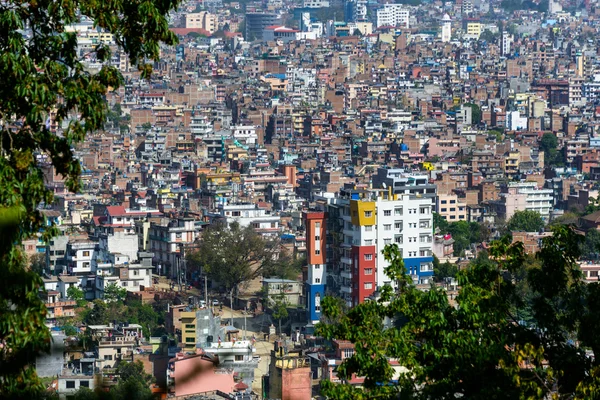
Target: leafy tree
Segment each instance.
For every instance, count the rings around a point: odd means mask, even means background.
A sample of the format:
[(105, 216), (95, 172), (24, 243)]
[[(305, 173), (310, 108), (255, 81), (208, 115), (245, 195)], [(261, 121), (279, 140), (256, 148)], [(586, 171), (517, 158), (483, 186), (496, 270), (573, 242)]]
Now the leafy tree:
[(117, 384), (111, 387), (108, 391), (102, 390), (91, 391), (88, 387), (80, 389), (75, 393), (74, 398), (78, 400), (117, 400), (121, 399), (142, 400), (152, 400), (154, 397), (150, 388), (150, 384), (154, 382), (154, 378), (150, 375), (145, 373), (143, 364), (140, 360), (132, 363), (126, 362), (121, 362), (117, 367), (117, 373), (119, 376), (119, 380)]
[(538, 232), (544, 229), (545, 224), (541, 216), (538, 212), (534, 211), (525, 210), (523, 211), (516, 211), (513, 215), (508, 221), (507, 228), (511, 231)]
[[(501, 399), (594, 398), (599, 389), (600, 360), (588, 358), (582, 348), (588, 347), (598, 354), (600, 346), (597, 330), (600, 326), (600, 284), (583, 282), (577, 262), (581, 237), (566, 226), (553, 227), (553, 235), (543, 239), (542, 248), (536, 259), (540, 262), (522, 271), (527, 261), (521, 243), (512, 244), (506, 237), (491, 244), (488, 258), (458, 273), (460, 287), (455, 306), (451, 306), (444, 290), (433, 286), (427, 292), (416, 289), (406, 271), (397, 245), (389, 245), (382, 251), (389, 264), (385, 272), (396, 284), (397, 290), (385, 285), (379, 301), (368, 301), (352, 309), (335, 324), (318, 324), (316, 333), (328, 338), (349, 340), (355, 344), (355, 353), (337, 368), (338, 378), (344, 383), (354, 375), (366, 378), (361, 388), (322, 380), (322, 394), (328, 398), (342, 399), (373, 398), (447, 399), (454, 398), (476, 399), (495, 398)], [(515, 314), (525, 303), (515, 282), (523, 278), (530, 288), (529, 304), (534, 326), (519, 324)], [(325, 297), (322, 304), (325, 317), (339, 313), (335, 301)], [(404, 370), (393, 369), (390, 360), (395, 360)], [(393, 317), (397, 323), (384, 325), (384, 319)]]
[(446, 233), (448, 228), (449, 223), (446, 220), (446, 219), (439, 214), (435, 212), (433, 214), (433, 227), (435, 231), (437, 227), (442, 233)]
[(573, 212), (569, 211), (570, 212), (566, 212), (562, 215), (552, 220), (552, 222), (548, 225), (552, 226), (557, 225), (578, 225), (579, 221), (579, 215)]
[(560, 166), (564, 164), (564, 159), (562, 151), (558, 151), (558, 140), (556, 136), (552, 133), (546, 132), (542, 137), (540, 141), (540, 149), (544, 152), (545, 160), (545, 164), (552, 166)]
[(498, 39), (499, 35), (496, 33), (492, 33), (489, 29), (485, 29), (481, 34), (479, 38), (479, 41), (485, 41), (489, 43), (495, 43)]
[(76, 301), (78, 307), (83, 307), (88, 303), (86, 302), (84, 293), (82, 289), (74, 286), (70, 286), (67, 290), (67, 297), (71, 299)]
[(104, 300), (108, 302), (123, 302), (127, 295), (127, 291), (125, 288), (121, 287), (114, 283), (111, 283), (105, 287), (104, 292)]
[(29, 264), (30, 270), (42, 276), (46, 269), (46, 254), (44, 253), (38, 253), (31, 255), (29, 258)]
[(458, 268), (455, 263), (454, 265), (448, 261), (439, 264), (437, 268), (434, 265), (434, 279), (439, 282), (441, 282), (448, 277), (452, 278), (456, 278), (458, 272)]
[(282, 250), (278, 239), (265, 238), (255, 231), (252, 226), (242, 227), (235, 221), (229, 227), (222, 223), (215, 224), (207, 228), (203, 233), (196, 250), (188, 253), (187, 257), (189, 269), (201, 271), (208, 274), (212, 279), (220, 283), (228, 291), (237, 291), (240, 284), (250, 281), (260, 276), (285, 276), (289, 269), (290, 261), (288, 256)]
[[(96, 72), (89, 71), (80, 57), (76, 32), (68, 31), (67, 27), (87, 17), (98, 28), (113, 34), (115, 42), (124, 50), (133, 65), (137, 65), (145, 78), (151, 75), (151, 65), (143, 63), (147, 59), (160, 59), (159, 43), (174, 44), (177, 38), (168, 28), (167, 14), (178, 7), (178, 0), (155, 2), (132, 0), (117, 0), (109, 2), (95, 2), (83, 0), (67, 0), (59, 3), (46, 0), (26, 2), (5, 0), (0, 7), (0, 120), (0, 218), (2, 226), (2, 238), (0, 246), (0, 282), (11, 282), (0, 287), (0, 398), (32, 398), (45, 389), (35, 375), (35, 369), (26, 367), (36, 353), (48, 350), (51, 336), (45, 322), (46, 310), (38, 294), (42, 283), (40, 275), (26, 269), (27, 260), (22, 249), (23, 240), (38, 234), (46, 241), (58, 231), (47, 224), (38, 209), (39, 203), (52, 204), (53, 192), (45, 187), (43, 169), (47, 166), (39, 161), (42, 154), (57, 173), (64, 176), (67, 189), (76, 193), (79, 188), (80, 162), (72, 156), (74, 147), (84, 140), (86, 133), (103, 128), (106, 115), (105, 96), (108, 90), (118, 88), (123, 80), (118, 68), (110, 65), (111, 51), (109, 45), (97, 44), (89, 53), (103, 66)], [(53, 125), (60, 127), (60, 134), (52, 130)]]
[(586, 215), (591, 214), (595, 212), (600, 210), (600, 198), (596, 199), (597, 198), (590, 197), (588, 201), (588, 205), (585, 207), (584, 214)]
[(272, 317), (278, 321), (279, 327), (279, 335), (282, 336), (282, 331), (281, 324), (282, 320), (288, 317), (287, 303), (283, 294), (275, 296), (273, 299), (274, 303), (272, 306), (273, 312)]
[(581, 244), (581, 255), (583, 259), (591, 260), (598, 259), (598, 255), (600, 254), (600, 232), (595, 229), (591, 229), (586, 232), (585, 237)]
[(471, 108), (472, 112), (472, 124), (475, 125), (479, 125), (481, 121), (482, 117), (481, 108), (477, 105), (473, 103), (465, 103), (464, 106), (469, 107)]

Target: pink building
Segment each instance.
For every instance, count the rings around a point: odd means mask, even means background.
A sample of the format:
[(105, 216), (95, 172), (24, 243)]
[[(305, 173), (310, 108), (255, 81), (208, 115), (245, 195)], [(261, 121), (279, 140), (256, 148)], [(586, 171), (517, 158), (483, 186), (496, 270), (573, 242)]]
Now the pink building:
[(217, 370), (214, 366), (218, 363), (217, 358), (207, 354), (199, 354), (187, 356), (182, 353), (178, 353), (176, 357), (171, 360), (167, 373), (168, 383), (176, 397), (208, 392), (221, 391), (225, 393), (233, 393), (235, 387), (234, 376), (232, 371)]

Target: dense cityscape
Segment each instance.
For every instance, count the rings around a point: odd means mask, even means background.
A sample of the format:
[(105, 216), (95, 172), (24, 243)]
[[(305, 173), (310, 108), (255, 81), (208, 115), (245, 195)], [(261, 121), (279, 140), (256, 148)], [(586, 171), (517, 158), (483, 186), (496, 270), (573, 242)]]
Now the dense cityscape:
[[(335, 0), (170, 0), (165, 3), (119, 1), (114, 13), (94, 14), (96, 5), (77, 4), (78, 12), (69, 14), (69, 5), (39, 5), (49, 11), (18, 22), (10, 1), (0, 4), (0, 134), (0, 257), (5, 288), (0, 290), (0, 398), (95, 399), (449, 399), (596, 399), (600, 390), (597, 333), (600, 328), (600, 40), (600, 5), (594, 0), (421, 1)], [(14, 37), (22, 38), (23, 51), (15, 50)], [(56, 11), (61, 24), (50, 20)]]

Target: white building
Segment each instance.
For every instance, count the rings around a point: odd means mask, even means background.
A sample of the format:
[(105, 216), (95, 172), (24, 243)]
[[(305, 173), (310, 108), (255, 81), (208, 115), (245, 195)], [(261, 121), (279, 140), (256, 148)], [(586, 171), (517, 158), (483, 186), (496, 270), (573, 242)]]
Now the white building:
[(506, 128), (511, 131), (522, 130), (527, 129), (527, 117), (522, 117), (518, 111), (512, 111), (506, 113)]
[(450, 42), (452, 33), (452, 29), (451, 25), (452, 23), (449, 15), (447, 13), (443, 16), (442, 20), (441, 41), (444, 42)]
[(377, 27), (386, 26), (391, 26), (398, 27), (409, 28), (410, 12), (405, 5), (401, 4), (388, 4), (390, 3), (384, 5), (384, 7), (377, 10)]
[(329, 8), (330, 4), (329, 0), (304, 0), (303, 3), (303, 7), (306, 8)]
[(234, 143), (238, 143), (243, 146), (252, 147), (256, 147), (258, 139), (257, 130), (258, 127), (253, 125), (237, 125), (232, 127), (232, 136)]
[(212, 215), (213, 218), (224, 218), (228, 226), (235, 221), (242, 227), (252, 226), (258, 232), (265, 235), (274, 235), (278, 233), (280, 229), (280, 216), (272, 214), (265, 209), (260, 207), (256, 204), (226, 204), (222, 203), (218, 205), (218, 211), (216, 215)]
[(509, 55), (511, 51), (512, 40), (512, 36), (507, 32), (505, 30), (502, 34), (501, 39), (501, 54), (505, 56)]

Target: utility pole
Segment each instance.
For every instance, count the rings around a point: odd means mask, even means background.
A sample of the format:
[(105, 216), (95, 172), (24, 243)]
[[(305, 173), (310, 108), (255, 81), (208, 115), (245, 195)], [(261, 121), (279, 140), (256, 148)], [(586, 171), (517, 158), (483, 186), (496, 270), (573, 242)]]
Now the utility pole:
[(247, 330), (246, 321), (247, 307), (245, 307), (244, 310), (244, 332), (243, 339), (246, 340), (246, 332)]
[[(204, 283), (205, 299), (205, 303), (207, 307), (209, 306), (208, 301), (207, 284), (207, 276), (208, 275), (204, 274)], [(214, 310), (213, 311), (214, 313)]]
[(230, 292), (230, 302), (231, 318), (231, 322), (230, 320), (231, 326), (234, 326), (233, 321), (233, 291), (234, 289), (233, 286)]

